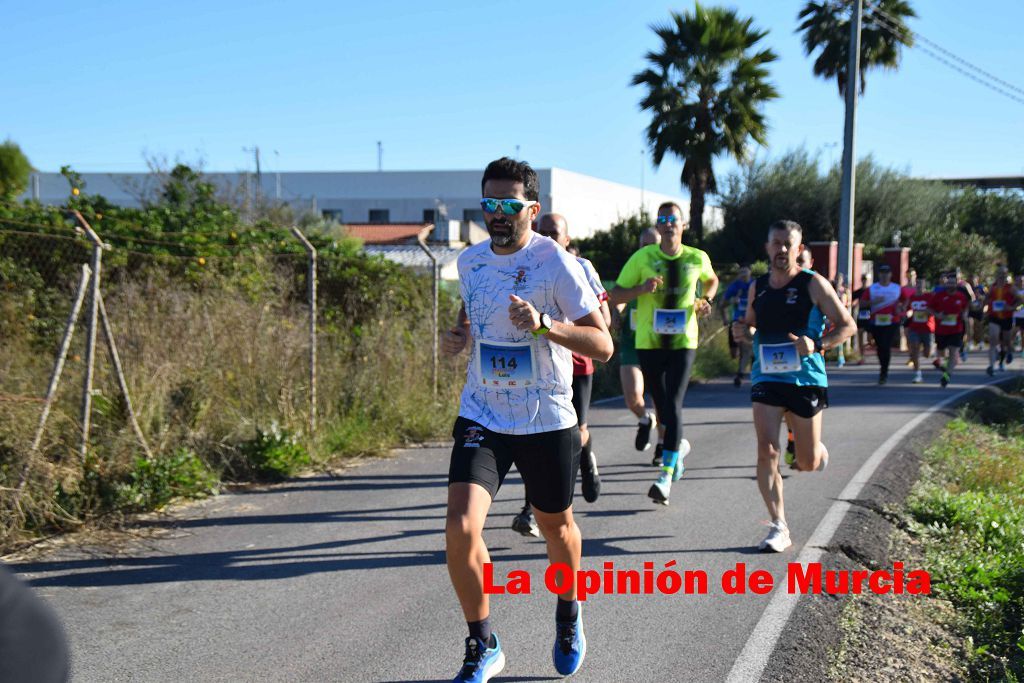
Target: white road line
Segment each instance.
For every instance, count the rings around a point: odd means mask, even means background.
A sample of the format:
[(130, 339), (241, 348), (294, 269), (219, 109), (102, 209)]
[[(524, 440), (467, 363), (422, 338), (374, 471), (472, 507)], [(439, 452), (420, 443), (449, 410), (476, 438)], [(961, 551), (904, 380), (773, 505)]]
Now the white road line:
[[(982, 387), (1008, 379), (1004, 377), (959, 392), (934, 405), (907, 423), (885, 441), (869, 458), (856, 473), (821, 520), (795, 561), (804, 565), (818, 561), (851, 506), (850, 500), (855, 500), (876, 470), (893, 449), (912, 431), (931, 415)], [(782, 591), (775, 594), (765, 609), (726, 679), (727, 683), (746, 683), (760, 680), (785, 626), (801, 595)]]

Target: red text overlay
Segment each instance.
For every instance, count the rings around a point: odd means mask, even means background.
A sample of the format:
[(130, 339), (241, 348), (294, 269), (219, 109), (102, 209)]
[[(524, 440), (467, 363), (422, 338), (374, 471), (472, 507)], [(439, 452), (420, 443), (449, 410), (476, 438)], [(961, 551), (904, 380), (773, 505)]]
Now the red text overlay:
[[(675, 560), (656, 567), (654, 562), (644, 562), (641, 569), (616, 568), (613, 562), (605, 562), (601, 570), (582, 569), (574, 573), (568, 565), (560, 563), (551, 564), (543, 574), (543, 585), (549, 592), (560, 595), (574, 591), (578, 600), (585, 601), (589, 596), (598, 594), (611, 595), (701, 595), (713, 592), (727, 595), (768, 594), (784, 583), (786, 591), (793, 594), (859, 594), (863, 593), (927, 595), (931, 593), (930, 575), (922, 570), (905, 570), (903, 563), (895, 561), (890, 569), (868, 570), (827, 570), (819, 563), (788, 563), (784, 580), (777, 581), (771, 572), (762, 569), (749, 571), (745, 563), (738, 563), (711, 582), (706, 571), (677, 569)], [(484, 567), (484, 593), (489, 594), (530, 594), (533, 589), (531, 574), (523, 570), (512, 570), (504, 577), (495, 578), (493, 565), (487, 562)]]

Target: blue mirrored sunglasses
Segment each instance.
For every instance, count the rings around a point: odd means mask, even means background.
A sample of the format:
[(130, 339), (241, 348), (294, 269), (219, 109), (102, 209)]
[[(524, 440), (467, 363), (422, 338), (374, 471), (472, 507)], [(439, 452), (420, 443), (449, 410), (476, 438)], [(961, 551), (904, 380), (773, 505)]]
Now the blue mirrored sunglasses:
[(677, 216), (673, 215), (663, 215), (657, 217), (657, 223), (661, 225), (668, 224), (673, 225), (680, 221)]
[(484, 212), (492, 214), (498, 212), (499, 206), (503, 215), (514, 215), (519, 213), (525, 208), (532, 206), (538, 203), (537, 201), (528, 201), (516, 199), (506, 199), (484, 198), (481, 201), (481, 206)]

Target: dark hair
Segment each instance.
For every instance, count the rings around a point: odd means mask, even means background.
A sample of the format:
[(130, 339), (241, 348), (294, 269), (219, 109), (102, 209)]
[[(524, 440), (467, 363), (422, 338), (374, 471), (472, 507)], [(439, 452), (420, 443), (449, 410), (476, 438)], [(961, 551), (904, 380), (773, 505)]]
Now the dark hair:
[(768, 229), (769, 240), (772, 232), (776, 231), (797, 232), (802, 237), (802, 229), (800, 225), (794, 221), (790, 220), (777, 220), (770, 225)]
[(684, 218), (684, 213), (680, 205), (674, 202), (668, 201), (659, 205), (658, 210), (659, 214), (664, 209), (672, 208), (679, 212), (680, 216)]
[(481, 193), (483, 193), (483, 188), (488, 180), (509, 180), (523, 183), (525, 198), (529, 201), (539, 201), (539, 182), (537, 174), (527, 162), (514, 160), (508, 157), (503, 157), (488, 164), (484, 172), (481, 184)]

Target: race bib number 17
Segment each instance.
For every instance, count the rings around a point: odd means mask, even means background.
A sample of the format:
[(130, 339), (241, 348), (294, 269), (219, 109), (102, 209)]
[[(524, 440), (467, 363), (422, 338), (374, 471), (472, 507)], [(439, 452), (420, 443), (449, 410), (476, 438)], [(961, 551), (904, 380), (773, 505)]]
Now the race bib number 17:
[(795, 343), (782, 343), (780, 344), (764, 344), (759, 347), (761, 371), (765, 373), (786, 373), (799, 371), (801, 367), (801, 360)]
[(537, 381), (535, 357), (533, 343), (510, 343), (480, 340), (478, 344), (477, 362), (479, 375), (484, 386), (494, 388), (522, 388), (534, 385)]

